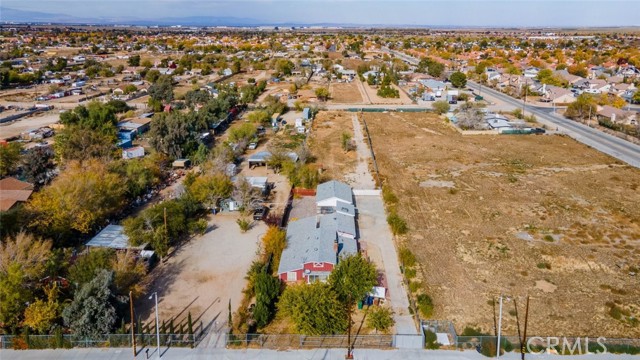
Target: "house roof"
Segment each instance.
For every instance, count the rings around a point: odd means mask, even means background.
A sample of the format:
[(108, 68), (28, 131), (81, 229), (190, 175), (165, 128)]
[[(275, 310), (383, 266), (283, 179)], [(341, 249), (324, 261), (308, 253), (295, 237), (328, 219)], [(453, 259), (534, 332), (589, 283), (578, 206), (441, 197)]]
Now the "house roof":
[[(346, 236), (340, 236), (338, 232), (355, 234), (355, 218), (335, 213), (326, 215), (307, 217), (289, 223), (287, 227), (287, 245), (282, 254), (278, 270), (279, 274), (301, 269), (305, 263), (318, 262), (336, 264), (339, 257), (357, 254), (357, 240)], [(336, 253), (333, 244), (338, 241), (338, 253)]]
[(348, 185), (338, 181), (332, 180), (318, 185), (317, 189), (316, 198), (316, 202), (320, 202), (327, 199), (336, 198), (346, 203), (351, 204), (353, 203), (351, 187)]
[(138, 246), (131, 246), (129, 243), (129, 237), (124, 234), (123, 226), (111, 224), (107, 226), (88, 242), (85, 245), (89, 247), (95, 247), (108, 248), (120, 250), (132, 249), (143, 250), (146, 244)]
[(33, 191), (33, 185), (29, 183), (18, 180), (12, 177), (8, 177), (0, 180), (0, 211), (7, 211), (13, 207), (18, 202), (24, 202), (29, 198)]
[(634, 114), (635, 113), (626, 111), (608, 105), (604, 105), (602, 109), (597, 112), (598, 115), (608, 118), (613, 118), (611, 117), (615, 114), (616, 119), (622, 119), (630, 117), (634, 115)]

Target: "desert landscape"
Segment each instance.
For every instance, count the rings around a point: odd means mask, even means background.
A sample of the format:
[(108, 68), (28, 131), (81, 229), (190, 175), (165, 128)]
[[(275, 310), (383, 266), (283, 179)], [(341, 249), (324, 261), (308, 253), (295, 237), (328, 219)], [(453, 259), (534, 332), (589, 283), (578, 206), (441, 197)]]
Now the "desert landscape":
[[(434, 300), (436, 309), (433, 318), (452, 320), (460, 333), (466, 326), (479, 328), (488, 333), (493, 333), (493, 309), (491, 301), (501, 294), (517, 299), (521, 316), (526, 295), (532, 296), (528, 333), (532, 335), (634, 337), (640, 334), (637, 317), (640, 313), (640, 291), (637, 274), (640, 263), (640, 198), (638, 170), (563, 136), (462, 136), (445, 121), (432, 113), (363, 113), (371, 135), (383, 182), (401, 199), (397, 211), (407, 221), (410, 231), (400, 240), (414, 251), (422, 265), (424, 286)], [(517, 335), (512, 301), (505, 303), (504, 334)]]

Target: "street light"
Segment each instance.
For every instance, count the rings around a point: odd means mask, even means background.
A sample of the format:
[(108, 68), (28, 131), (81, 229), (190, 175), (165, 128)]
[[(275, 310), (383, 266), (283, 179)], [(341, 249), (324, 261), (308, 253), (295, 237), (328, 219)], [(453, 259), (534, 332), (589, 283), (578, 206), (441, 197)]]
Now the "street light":
[(155, 308), (156, 326), (157, 344), (157, 348), (158, 358), (161, 358), (160, 349), (160, 342), (159, 325), (158, 304), (157, 292), (154, 292), (150, 297), (149, 295), (149, 300), (151, 300), (154, 296), (155, 298)]

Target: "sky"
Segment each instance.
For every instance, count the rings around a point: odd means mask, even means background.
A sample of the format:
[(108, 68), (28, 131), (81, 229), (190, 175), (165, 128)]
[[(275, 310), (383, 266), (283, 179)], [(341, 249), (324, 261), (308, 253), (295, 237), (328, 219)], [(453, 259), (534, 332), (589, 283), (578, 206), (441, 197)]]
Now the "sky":
[(544, 0), (503, 0), (497, 1), (475, 0), (424, 0), (420, 1), (388, 0), (363, 1), (359, 0), (239, 0), (233, 1), (179, 0), (1, 0), (0, 7), (18, 10), (59, 14), (81, 18), (122, 19), (123, 23), (130, 19), (151, 20), (155, 19), (197, 16), (249, 18), (265, 24), (292, 23), (303, 24), (326, 23), (363, 25), (415, 25), (422, 26), (549, 27), (557, 26), (570, 27), (640, 26), (640, 0), (564, 0), (560, 1)]

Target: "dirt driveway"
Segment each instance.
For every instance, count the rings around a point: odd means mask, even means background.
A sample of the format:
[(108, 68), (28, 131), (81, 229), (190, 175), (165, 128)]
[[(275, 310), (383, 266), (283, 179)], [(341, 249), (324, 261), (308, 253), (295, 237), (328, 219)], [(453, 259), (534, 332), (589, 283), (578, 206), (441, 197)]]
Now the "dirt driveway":
[[(209, 216), (209, 231), (202, 236), (195, 237), (170, 257), (166, 263), (160, 265), (153, 271), (152, 276), (155, 280), (149, 290), (149, 294), (158, 291), (160, 315), (160, 322), (174, 318), (175, 325), (184, 321), (190, 311), (195, 324), (202, 322), (204, 326), (214, 331), (225, 326), (228, 318), (228, 305), (231, 300), (232, 311), (236, 311), (241, 299), (243, 289), (246, 284), (244, 277), (258, 250), (262, 235), (267, 231), (263, 222), (255, 223), (253, 228), (245, 233), (241, 233), (236, 222), (237, 214), (227, 215), (219, 214), (215, 216)], [(151, 322), (154, 316), (153, 302), (144, 297), (136, 302), (136, 309), (143, 318)]]

